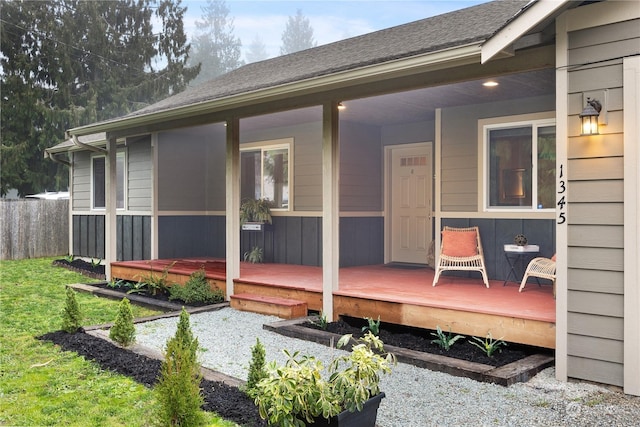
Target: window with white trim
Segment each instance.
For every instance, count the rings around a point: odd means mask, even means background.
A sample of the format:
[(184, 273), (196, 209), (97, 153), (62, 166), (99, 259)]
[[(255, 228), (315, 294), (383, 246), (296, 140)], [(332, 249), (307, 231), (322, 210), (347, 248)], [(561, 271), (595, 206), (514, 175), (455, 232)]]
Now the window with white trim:
[(484, 135), (485, 210), (526, 210), (531, 211), (550, 210), (555, 208), (556, 135), (555, 120), (551, 119), (487, 125), (483, 127)]
[(251, 145), (241, 149), (240, 157), (241, 165), (241, 199), (269, 199), (272, 203), (272, 209), (279, 210), (290, 210), (290, 196), (291, 168), (289, 163), (290, 159), (290, 143), (263, 143), (263, 145)]
[[(92, 205), (94, 209), (105, 209), (106, 205), (106, 160), (105, 156), (94, 156), (92, 159), (92, 182), (91, 186), (92, 190)], [(116, 209), (125, 209), (125, 196), (126, 188), (125, 184), (126, 172), (126, 158), (124, 150), (116, 152), (116, 176), (117, 180), (116, 201)]]

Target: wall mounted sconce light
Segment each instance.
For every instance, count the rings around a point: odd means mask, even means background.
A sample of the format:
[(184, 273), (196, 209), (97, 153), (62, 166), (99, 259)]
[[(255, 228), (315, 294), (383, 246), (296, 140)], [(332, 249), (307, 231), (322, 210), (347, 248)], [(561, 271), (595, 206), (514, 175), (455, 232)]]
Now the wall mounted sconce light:
[(338, 110), (340, 110), (341, 111), (346, 109), (346, 106), (341, 102), (339, 102), (337, 106)]
[(595, 135), (599, 134), (598, 123), (598, 118), (602, 109), (602, 105), (599, 101), (595, 99), (587, 98), (587, 104), (583, 110), (579, 115), (581, 122), (581, 135)]

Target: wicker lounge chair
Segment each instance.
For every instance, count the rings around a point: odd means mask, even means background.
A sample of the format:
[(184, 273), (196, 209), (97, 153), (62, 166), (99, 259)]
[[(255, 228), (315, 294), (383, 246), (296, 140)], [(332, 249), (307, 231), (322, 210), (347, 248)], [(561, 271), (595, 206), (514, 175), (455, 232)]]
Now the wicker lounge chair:
[(433, 282), (434, 287), (437, 283), (440, 276), (443, 271), (477, 271), (481, 273), (485, 286), (489, 289), (489, 284), (479, 230), (478, 226), (466, 228), (456, 228), (445, 226), (442, 233), (442, 239), (441, 250), (436, 269)]

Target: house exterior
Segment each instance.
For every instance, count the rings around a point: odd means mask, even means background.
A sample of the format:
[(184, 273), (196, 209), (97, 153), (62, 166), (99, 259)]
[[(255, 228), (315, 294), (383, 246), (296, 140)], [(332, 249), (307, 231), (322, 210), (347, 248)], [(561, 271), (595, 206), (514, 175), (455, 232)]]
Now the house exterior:
[[(340, 267), (398, 262), (426, 263), (430, 247), (439, 247), (442, 226), (480, 226), (489, 277), (503, 280), (505, 273), (503, 245), (522, 233), (546, 255), (557, 254), (556, 374), (559, 379), (579, 378), (623, 387), (626, 393), (640, 395), (640, 276), (639, 147), (640, 83), (640, 3), (614, 0), (590, 3), (539, 0), (531, 2), (493, 2), (246, 66), (123, 117), (68, 130), (69, 140), (47, 150), (48, 157), (71, 164), (71, 253), (110, 261), (186, 257), (226, 258), (228, 296), (233, 294), (233, 278), (238, 276), (241, 254), (251, 246), (253, 237), (241, 235), (238, 214), (242, 198), (266, 197), (274, 201), (273, 230), (265, 234), (265, 258), (278, 263), (321, 266), (323, 271), (323, 313), (331, 313)], [(581, 136), (579, 117), (588, 97), (602, 101), (598, 136)]]

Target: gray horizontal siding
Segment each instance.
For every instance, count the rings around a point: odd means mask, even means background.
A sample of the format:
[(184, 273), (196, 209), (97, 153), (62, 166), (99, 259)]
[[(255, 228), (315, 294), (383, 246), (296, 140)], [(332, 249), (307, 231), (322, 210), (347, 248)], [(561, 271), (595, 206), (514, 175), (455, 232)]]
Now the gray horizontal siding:
[(91, 206), (90, 198), (91, 192), (91, 157), (89, 152), (75, 152), (73, 155), (73, 175), (72, 198), (72, 210), (90, 210)]
[(223, 125), (208, 125), (181, 129), (169, 132), (158, 133), (158, 211), (192, 211), (225, 210), (225, 202), (226, 138)]
[(341, 123), (340, 130), (340, 211), (381, 211), (383, 203), (382, 191), (383, 181), (383, 162), (379, 128), (349, 123)]
[[(624, 268), (623, 261), (624, 239), (623, 218), (624, 185), (623, 181), (622, 90), (622, 66), (619, 57), (640, 53), (640, 23), (631, 21), (574, 32), (569, 35), (569, 62), (574, 64), (602, 62), (569, 72), (569, 97), (568, 186), (568, 297), (568, 376), (620, 386), (623, 382), (624, 300), (623, 292)], [(577, 116), (583, 107), (583, 92), (608, 89), (608, 123), (600, 129), (603, 134), (595, 145), (592, 138), (579, 136), (579, 122)]]
[(619, 271), (615, 271), (593, 270), (573, 268), (569, 270), (567, 286), (569, 290), (575, 290), (589, 292), (593, 292), (609, 294), (623, 294), (623, 285), (624, 273)]
[(567, 372), (569, 377), (574, 378), (592, 381), (605, 384), (610, 384), (616, 386), (623, 386), (623, 366), (621, 363), (598, 360), (570, 355), (567, 362)]
[(127, 150), (128, 169), (127, 172), (128, 185), (127, 194), (128, 201), (127, 205), (129, 210), (136, 211), (150, 211), (152, 208), (152, 157), (151, 140), (149, 136), (128, 145)]
[(595, 337), (617, 340), (623, 340), (623, 321), (621, 318), (579, 313), (568, 313), (568, 332), (572, 334), (580, 334), (584, 328), (584, 325), (589, 325), (590, 329), (590, 334)]
[(322, 108), (309, 108), (311, 117), (316, 116), (316, 120), (307, 123), (292, 125), (288, 125), (267, 129), (262, 128), (258, 131), (243, 131), (243, 119), (240, 124), (241, 132), (240, 138), (242, 143), (250, 143), (287, 138), (293, 138), (293, 195), (294, 211), (317, 211), (322, 209)]
[[(598, 293), (591, 291), (576, 291), (570, 290), (568, 294), (570, 298), (568, 302), (568, 308), (569, 312), (617, 317), (623, 317), (624, 299), (622, 295), (603, 293)], [(581, 335), (588, 335), (588, 330), (584, 330)]]

